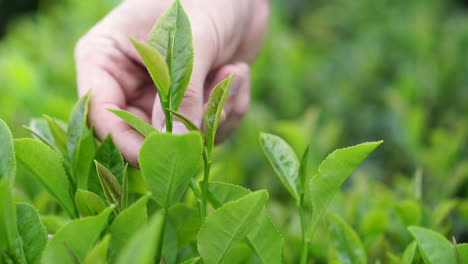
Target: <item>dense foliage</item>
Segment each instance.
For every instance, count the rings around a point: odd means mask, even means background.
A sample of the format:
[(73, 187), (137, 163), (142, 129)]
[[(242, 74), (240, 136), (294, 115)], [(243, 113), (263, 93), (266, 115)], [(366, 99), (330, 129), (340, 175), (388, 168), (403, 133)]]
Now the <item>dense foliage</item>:
[[(295, 201), (280, 184), (285, 181), (275, 179), (258, 139), (260, 131), (273, 131), (283, 137), (292, 147), (291, 152), (302, 155), (309, 144), (308, 175), (315, 175), (321, 162), (333, 149), (366, 141), (384, 139), (385, 143), (360, 168), (331, 202), (325, 221), (320, 221), (310, 242), (309, 258), (317, 263), (326, 263), (334, 258), (346, 263), (343, 258), (351, 258), (351, 262), (405, 263), (415, 251), (415, 263), (423, 258), (428, 263), (452, 263), (457, 255), (444, 256), (449, 260), (431, 259), (425, 252), (433, 251), (426, 241), (438, 241), (438, 248), (450, 253), (454, 246), (440, 236), (423, 229), (409, 226), (420, 226), (434, 230), (448, 238), (455, 237), (458, 242), (467, 242), (468, 202), (465, 198), (468, 172), (467, 137), (468, 95), (466, 85), (468, 26), (465, 11), (456, 1), (424, 0), (403, 1), (371, 0), (350, 1), (335, 0), (307, 2), (291, 1), (295, 6), (277, 2), (274, 6), (269, 39), (254, 69), (254, 103), (246, 120), (227, 143), (214, 150), (211, 173), (212, 180), (241, 184), (253, 190), (267, 189), (271, 195), (267, 205), (273, 222), (285, 239), (284, 260), (293, 264), (299, 259), (302, 240), (301, 221)], [(69, 0), (43, 9), (34, 17), (19, 21), (0, 44), (0, 77), (2, 93), (0, 100), (0, 116), (6, 120), (15, 135), (27, 135), (22, 126), (43, 113), (66, 120), (74, 101), (75, 86), (72, 56), (73, 44), (89, 27), (115, 5), (116, 1), (100, 1), (91, 4), (81, 1)], [(18, 167), (13, 199), (35, 205), (49, 233), (55, 233), (67, 220), (66, 207), (73, 218), (73, 206), (63, 204), (64, 212), (52, 198), (62, 194), (50, 194), (30, 177), (22, 166)], [(37, 217), (27, 204), (17, 204), (18, 215)], [(365, 256), (345, 256), (336, 254), (350, 248), (361, 248)], [(104, 236), (96, 248), (114, 243)], [(103, 211), (100, 217), (93, 220), (97, 224), (111, 212)], [(149, 224), (157, 228), (160, 220), (156, 215)], [(102, 193), (98, 180), (91, 191)], [(234, 254), (241, 256), (247, 249), (242, 247)], [(257, 194), (256, 201), (263, 201), (263, 194)], [(134, 182), (132, 186), (141, 192), (141, 186)], [(197, 202), (190, 195), (187, 202)], [(56, 151), (63, 151), (63, 146), (57, 146)], [(144, 195), (140, 204), (148, 202)], [(57, 127), (64, 125), (54, 119)], [(415, 237), (420, 249), (412, 242)], [(85, 198), (89, 193), (79, 193)], [(139, 239), (146, 239), (142, 232)]]

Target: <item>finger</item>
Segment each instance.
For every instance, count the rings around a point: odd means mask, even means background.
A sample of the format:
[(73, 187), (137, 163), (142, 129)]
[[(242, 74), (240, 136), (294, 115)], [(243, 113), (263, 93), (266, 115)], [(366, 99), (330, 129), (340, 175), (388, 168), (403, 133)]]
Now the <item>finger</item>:
[[(210, 86), (213, 87), (233, 73), (234, 77), (231, 83), (230, 90), (225, 102), (218, 130), (216, 142), (219, 142), (225, 139), (236, 126), (248, 110), (250, 103), (250, 71), (249, 66), (245, 63), (240, 62), (240, 63), (225, 65), (216, 72)], [(208, 89), (207, 92), (211, 92), (212, 89)], [(207, 99), (204, 103), (206, 108)]]

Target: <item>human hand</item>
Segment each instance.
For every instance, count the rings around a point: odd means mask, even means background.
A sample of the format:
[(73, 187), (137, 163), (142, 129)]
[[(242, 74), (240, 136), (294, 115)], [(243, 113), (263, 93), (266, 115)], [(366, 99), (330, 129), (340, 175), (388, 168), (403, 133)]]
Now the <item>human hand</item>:
[[(133, 165), (137, 165), (138, 153), (144, 138), (124, 121), (105, 108), (122, 109), (133, 113), (150, 123), (159, 130), (165, 130), (165, 118), (153, 83), (138, 53), (130, 41), (130, 37), (143, 41), (147, 40), (150, 30), (157, 19), (168, 9), (172, 2), (168, 0), (128, 0), (123, 2), (94, 27), (78, 42), (75, 52), (79, 96), (83, 95), (92, 88), (89, 118), (99, 139), (110, 133), (126, 159)], [(204, 109), (212, 88), (219, 82), (231, 74), (235, 75), (222, 114), (222, 121), (219, 127), (218, 138), (224, 138), (235, 127), (247, 110), (250, 103), (250, 74), (249, 63), (252, 62), (261, 46), (266, 30), (269, 11), (269, 0), (181, 0), (182, 4), (191, 20), (195, 55), (192, 76), (186, 92), (178, 111), (186, 116), (198, 126), (201, 126)], [(186, 131), (183, 124), (174, 119), (173, 132), (178, 133)]]

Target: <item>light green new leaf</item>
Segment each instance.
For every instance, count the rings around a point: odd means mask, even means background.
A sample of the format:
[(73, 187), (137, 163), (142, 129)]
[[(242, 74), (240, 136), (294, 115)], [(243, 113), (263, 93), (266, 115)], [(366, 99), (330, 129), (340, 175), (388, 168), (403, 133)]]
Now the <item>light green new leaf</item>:
[(67, 141), (67, 131), (63, 129), (59, 122), (61, 121), (46, 115), (44, 115), (44, 117), (47, 121), (49, 127), (53, 137), (58, 150), (57, 153), (62, 153), (60, 154), (65, 155), (67, 152), (67, 145), (66, 147)]
[(73, 108), (70, 117), (67, 134), (67, 144), (66, 144), (71, 163), (73, 164), (73, 169), (75, 170), (75, 165), (77, 162), (79, 157), (80, 149), (81, 142), (87, 128), (87, 119), (89, 108), (89, 101), (91, 90), (87, 94), (80, 98)]
[(69, 219), (61, 216), (53, 215), (41, 215), (41, 220), (46, 229), (48, 234), (54, 234), (70, 221)]
[(199, 257), (196, 257), (188, 259), (181, 263), (184, 264), (196, 264), (202, 259)]
[(107, 254), (109, 249), (110, 241), (110, 235), (106, 235), (103, 239), (96, 244), (88, 253), (85, 259), (84, 264), (106, 264), (107, 262)]
[[(265, 206), (257, 219), (256, 223), (247, 236), (247, 238), (252, 248), (264, 263), (281, 263), (284, 240), (282, 236), (274, 225)], [(252, 192), (251, 191), (240, 186), (219, 182), (209, 182), (209, 199), (215, 208), (219, 208), (222, 204), (239, 199)]]
[[(99, 146), (94, 156), (94, 160), (98, 161), (101, 164), (109, 170), (116, 178), (119, 183), (123, 182), (122, 181), (124, 170), (124, 160), (122, 155), (120, 151), (113, 141), (110, 133)], [(89, 190), (97, 194), (102, 198), (105, 198), (105, 196), (100, 183), (96, 168), (92, 166), (89, 171), (88, 182), (88, 190)]]
[(3, 254), (7, 255), (16, 263), (25, 263), (25, 257), (23, 252), (21, 240), (17, 228), (17, 217), (15, 205), (13, 199), (12, 188), (7, 178), (2, 178), (4, 179), (0, 179), (0, 261)]
[(94, 169), (93, 163), (93, 159), (95, 155), (96, 148), (95, 139), (92, 129), (85, 128), (82, 138), (80, 142), (80, 151), (78, 154), (78, 158), (75, 164), (75, 173), (77, 188), (88, 189), (89, 172), (91, 168)]
[(371, 152), (380, 145), (384, 141), (379, 141), (377, 142), (369, 142), (346, 148), (336, 150), (329, 155), (321, 164), (319, 167), (318, 172), (309, 182), (308, 190), (309, 192), (308, 196), (311, 198), (312, 210), (312, 214), (309, 226), (311, 232), (314, 230), (322, 215), (325, 211), (332, 199), (338, 191), (341, 186), (348, 177)]
[(222, 263), (224, 258), (231, 248), (247, 236), (257, 222), (259, 216), (263, 209), (268, 198), (268, 193), (265, 191), (258, 191), (249, 194), (238, 200), (227, 203), (207, 216), (200, 230), (197, 241), (198, 250), (205, 264)]
[(112, 236), (112, 246), (115, 252), (120, 252), (124, 247), (127, 243), (129, 238), (139, 229), (143, 226), (147, 224), (147, 209), (146, 205), (151, 194), (146, 194), (134, 203), (129, 207), (121, 212), (114, 220), (110, 227), (110, 233)]
[(134, 114), (124, 110), (116, 109), (106, 109), (118, 116), (125, 121), (136, 130), (141, 134), (146, 137), (157, 130), (153, 126)]
[(417, 245), (416, 241), (413, 241), (412, 243), (408, 245), (403, 254), (401, 264), (412, 264), (416, 253)]
[(96, 216), (92, 216), (71, 221), (61, 228), (48, 242), (42, 256), (42, 263), (53, 264), (75, 264), (76, 259), (82, 263), (90, 250), (91, 250), (98, 239), (101, 233), (107, 225), (108, 218), (113, 208), (109, 207), (100, 214)]
[(146, 138), (140, 151), (139, 159), (139, 163), (148, 188), (159, 205), (164, 208), (168, 208), (179, 200), (188, 186), (192, 178), (197, 172), (199, 168), (199, 162), (203, 148), (200, 134), (196, 132), (191, 132), (180, 135), (156, 132)]
[(455, 250), (452, 244), (444, 237), (440, 234), (431, 230), (425, 228), (413, 226), (408, 228), (408, 229), (415, 239), (418, 245), (421, 254), (425, 263), (430, 264), (438, 264), (442, 263), (447, 264), (456, 264)]
[(131, 237), (129, 241), (125, 247), (120, 253), (117, 259), (117, 264), (126, 264), (130, 263), (147, 264), (152, 264), (161, 257), (156, 255), (157, 249), (162, 246), (162, 241), (159, 240), (160, 236), (159, 234), (163, 231), (165, 221), (163, 212), (159, 211), (153, 216), (148, 224), (143, 226)]
[(35, 138), (40, 140), (48, 145), (52, 148), (58, 153), (60, 153), (60, 150), (57, 145), (55, 139), (52, 134), (52, 132), (49, 126), (48, 121), (44, 118), (35, 118), (30, 121), (30, 122), (28, 127), (25, 126), (26, 129), (30, 131)]
[(328, 219), (328, 230), (330, 234), (331, 240), (334, 247), (334, 253), (339, 261), (339, 263), (348, 264), (367, 264), (367, 259), (366, 252), (359, 237), (355, 231), (337, 215), (330, 213)]
[(177, 110), (180, 104), (189, 82), (192, 72), (194, 56), (192, 35), (190, 21), (179, 0), (176, 0), (173, 4), (158, 20), (151, 31), (148, 42), (149, 45), (157, 50), (165, 59), (169, 69), (169, 74), (171, 78), (170, 99), (169, 109), (173, 110)]
[(460, 263), (464, 264), (468, 263), (468, 243), (461, 243), (463, 244), (458, 244), (458, 252), (462, 262)]
[(13, 184), (16, 173), (15, 154), (13, 146), (13, 139), (10, 131), (8, 127), (4, 121), (0, 118), (0, 179), (7, 178), (10, 184)]
[(40, 264), (42, 253), (46, 245), (47, 241), (47, 233), (40, 219), (39, 212), (32, 206), (26, 203), (16, 203), (17, 217), (17, 225), (18, 231), (22, 241), (24, 253), (28, 264)]
[(142, 58), (151, 77), (157, 88), (162, 100), (163, 105), (167, 105), (167, 101), (169, 93), (171, 78), (170, 80), (169, 70), (164, 57), (154, 48), (146, 44), (132, 38), (131, 40), (133, 44), (139, 53)]
[(405, 226), (416, 225), (420, 225), (422, 220), (422, 208), (420, 202), (419, 202), (415, 200), (406, 200), (398, 203), (395, 207), (397, 213), (400, 217), (405, 225)]
[[(34, 139), (14, 139), (14, 146), (18, 163), (20, 164), (35, 177), (62, 206), (69, 215), (73, 218), (77, 217), (74, 204), (74, 200), (69, 191), (69, 182), (65, 171), (62, 165), (61, 160), (57, 153), (44, 143)], [(43, 165), (47, 163), (47, 167)]]
[(189, 131), (197, 131), (201, 133), (200, 129), (189, 119), (183, 115), (175, 111), (168, 109), (166, 109), (170, 112), (180, 120), (186, 127)]
[(218, 127), (221, 115), (224, 105), (226, 99), (229, 92), (229, 88), (233, 78), (233, 75), (231, 75), (225, 79), (215, 86), (210, 95), (206, 108), (204, 116), (204, 124), (205, 136), (207, 151), (208, 156), (211, 157), (211, 153), (213, 148)]
[(100, 197), (94, 193), (87, 191), (78, 189), (75, 195), (75, 201), (76, 207), (81, 217), (92, 216), (97, 215), (103, 211), (106, 207), (106, 206)]
[(121, 188), (116, 178), (111, 171), (95, 160), (95, 164), (99, 180), (101, 184), (102, 189), (109, 204), (116, 204), (116, 212), (120, 211), (120, 204), (122, 197)]
[(265, 133), (261, 133), (260, 140), (263, 150), (269, 161), (271, 165), (279, 177), (280, 180), (296, 201), (300, 199), (298, 191), (298, 175), (299, 171), (300, 163), (296, 154), (289, 144), (287, 143), (281, 138), (275, 135)]

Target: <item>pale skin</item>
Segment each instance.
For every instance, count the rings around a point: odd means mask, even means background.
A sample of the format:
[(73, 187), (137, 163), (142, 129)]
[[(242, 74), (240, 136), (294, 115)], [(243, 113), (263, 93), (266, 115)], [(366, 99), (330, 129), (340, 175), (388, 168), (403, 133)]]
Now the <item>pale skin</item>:
[[(138, 166), (138, 152), (145, 138), (121, 119), (110, 112), (106, 108), (127, 110), (139, 116), (160, 130), (165, 130), (165, 120), (155, 87), (145, 68), (142, 60), (130, 41), (130, 37), (146, 42), (152, 26), (165, 10), (172, 4), (173, 0), (125, 0), (95, 26), (78, 42), (75, 52), (79, 96), (83, 95), (92, 88), (89, 119), (98, 137), (102, 139), (110, 133), (126, 159), (133, 165)], [(234, 128), (247, 111), (250, 103), (250, 64), (256, 56), (262, 44), (266, 32), (269, 13), (269, 0), (182, 0), (181, 2), (191, 21), (193, 34), (195, 59), (192, 76), (185, 95), (178, 111), (194, 122), (197, 126), (201, 126), (205, 106), (213, 86), (230, 75), (234, 74), (231, 90), (224, 107), (218, 137), (222, 139)], [(173, 127), (173, 133), (182, 133), (186, 131), (183, 124), (175, 120)]]

